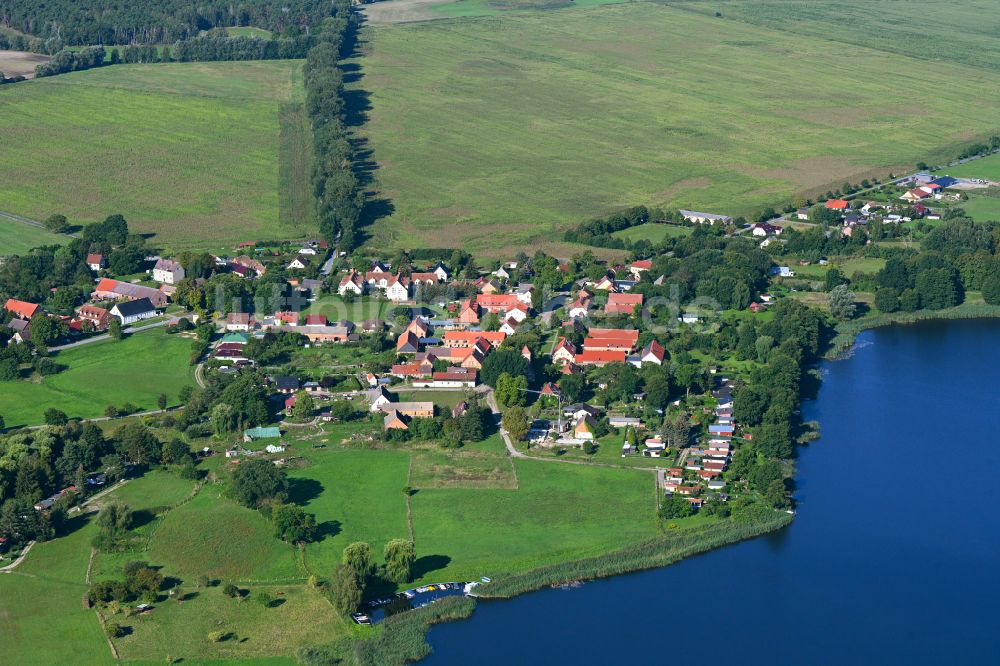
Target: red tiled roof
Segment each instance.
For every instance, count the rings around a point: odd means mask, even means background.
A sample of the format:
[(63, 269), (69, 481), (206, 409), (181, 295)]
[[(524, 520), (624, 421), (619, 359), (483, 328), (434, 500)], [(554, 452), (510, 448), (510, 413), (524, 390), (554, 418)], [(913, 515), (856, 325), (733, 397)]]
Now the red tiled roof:
[(31, 319), (40, 309), (40, 305), (10, 298), (6, 302), (5, 309), (23, 319)]
[(826, 201), (825, 207), (829, 209), (840, 210), (847, 209), (849, 205), (848, 201), (841, 199), (830, 199)]
[(585, 349), (584, 351), (576, 355), (574, 359), (575, 363), (579, 365), (608, 363), (617, 362), (625, 362), (626, 356), (626, 351), (622, 350), (597, 350)]

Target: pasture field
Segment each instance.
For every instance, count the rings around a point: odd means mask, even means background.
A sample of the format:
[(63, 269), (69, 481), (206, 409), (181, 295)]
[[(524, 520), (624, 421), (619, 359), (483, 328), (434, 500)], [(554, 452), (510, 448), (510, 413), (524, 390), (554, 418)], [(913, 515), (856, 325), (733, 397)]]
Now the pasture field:
[(554, 462), (515, 460), (519, 489), (421, 488), (411, 499), (418, 557), (435, 558), (441, 568), (426, 580), (461, 580), (528, 570), (556, 562), (576, 559), (597, 554), (656, 535), (658, 531), (655, 515), (655, 492), (653, 474), (639, 471), (558, 464)]
[(228, 27), (224, 29), (229, 37), (258, 37), (264, 39), (269, 39), (273, 36), (270, 30), (251, 26), (241, 26), (237, 27)]
[(143, 410), (156, 409), (158, 396), (162, 393), (167, 395), (169, 404), (177, 404), (180, 388), (192, 383), (192, 370), (188, 364), (190, 349), (190, 338), (164, 334), (160, 328), (131, 335), (121, 342), (101, 341), (57, 353), (53, 359), (68, 368), (61, 373), (44, 377), (0, 382), (0, 411), (9, 427), (42, 424), (44, 411), (51, 407), (59, 409), (71, 417), (90, 418), (102, 416), (107, 405), (121, 406), (128, 401)]
[[(361, 79), (353, 85), (369, 95), (368, 123), (362, 129), (377, 165), (371, 189), (393, 204), (393, 213), (367, 229), (373, 245), (384, 247), (471, 247), (485, 253), (510, 253), (514, 248), (553, 249), (564, 227), (637, 203), (690, 208), (737, 215), (788, 201), (796, 194), (813, 194), (870, 176), (898, 172), (920, 160), (941, 160), (1000, 125), (1000, 92), (992, 83), (992, 71), (955, 62), (932, 62), (864, 47), (845, 49), (844, 44), (705, 15), (673, 6), (634, 3), (554, 12), (513, 12), (502, 17), (372, 26), (362, 34)], [(914, 89), (935, 91), (914, 102)]]
[(65, 244), (71, 239), (67, 236), (52, 233), (47, 230), (0, 217), (0, 255), (24, 254), (32, 248), (44, 245)]
[(309, 195), (306, 127), (302, 121), (301, 61), (120, 65), (62, 75), (0, 88), (0, 132), (4, 137), (4, 158), (0, 166), (0, 208), (40, 220), (55, 212), (64, 213), (74, 225), (98, 221), (113, 213), (123, 213), (135, 231), (155, 234), (152, 243), (171, 249), (212, 247), (241, 241), (298, 237), (316, 233), (310, 207), (301, 201)]
[(407, 484), (409, 456), (406, 452), (349, 450), (325, 452), (312, 456), (312, 465), (303, 469), (289, 471), (295, 481), (291, 498), (315, 516), (324, 536), (323, 540), (308, 545), (305, 556), (308, 569), (320, 575), (327, 575), (340, 561), (341, 553), (346, 546), (355, 541), (368, 541), (380, 561), (384, 543), (394, 538), (408, 538), (407, 513), (403, 489)]
[(1000, 153), (996, 153), (988, 156), (970, 161), (964, 164), (943, 169), (947, 174), (955, 177), (976, 178), (994, 181), (1000, 181)]
[(969, 200), (958, 204), (971, 217), (977, 222), (994, 221), (1000, 221), (1000, 197), (985, 196), (973, 194), (970, 194)]

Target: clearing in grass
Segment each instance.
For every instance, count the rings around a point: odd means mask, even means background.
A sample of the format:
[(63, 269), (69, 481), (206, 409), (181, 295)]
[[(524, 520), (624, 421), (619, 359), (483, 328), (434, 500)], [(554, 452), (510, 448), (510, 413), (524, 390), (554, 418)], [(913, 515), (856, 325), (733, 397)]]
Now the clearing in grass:
[(210, 247), (242, 241), (300, 237), (317, 232), (308, 207), (301, 202), (308, 191), (308, 158), (301, 153), (310, 145), (301, 115), (301, 61), (267, 61), (120, 65), (62, 75), (0, 88), (0, 135), (4, 135), (4, 158), (0, 166), (0, 200), (6, 210), (40, 220), (55, 212), (65, 214), (73, 224), (98, 221), (113, 213), (122, 213), (136, 232), (154, 233), (153, 243), (175, 249)]
[(89, 418), (102, 417), (108, 405), (119, 407), (129, 402), (143, 411), (157, 409), (158, 396), (165, 393), (169, 404), (176, 405), (181, 388), (192, 383), (192, 368), (188, 365), (191, 339), (177, 335), (167, 335), (160, 328), (130, 335), (120, 342), (104, 340), (59, 352), (52, 358), (67, 369), (55, 375), (0, 382), (0, 412), (9, 427), (41, 424), (46, 409), (53, 407), (65, 412), (69, 417)]
[[(798, 193), (817, 194), (915, 164), (946, 158), (1000, 126), (1000, 90), (989, 84), (991, 72), (959, 62), (930, 62), (866, 47), (845, 49), (843, 44), (649, 3), (632, 3), (567, 11), (514, 13), (502, 17), (372, 26), (363, 33), (362, 77), (355, 86), (371, 94), (370, 120), (362, 129), (378, 165), (372, 189), (393, 203), (394, 213), (367, 229), (378, 247), (477, 247), (481, 252), (508, 253), (515, 247), (552, 247), (565, 227), (625, 207), (640, 204), (690, 208), (740, 216), (791, 201)], [(913, 89), (934, 89), (914, 104)]]

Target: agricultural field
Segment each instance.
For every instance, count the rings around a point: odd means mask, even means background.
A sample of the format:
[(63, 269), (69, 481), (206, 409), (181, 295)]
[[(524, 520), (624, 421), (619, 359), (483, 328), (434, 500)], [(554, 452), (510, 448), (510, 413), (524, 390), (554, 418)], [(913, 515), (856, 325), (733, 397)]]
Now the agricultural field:
[(53, 359), (68, 368), (56, 375), (0, 382), (0, 412), (9, 427), (42, 423), (44, 411), (51, 406), (61, 410), (71, 417), (91, 418), (103, 416), (106, 406), (131, 403), (143, 410), (156, 409), (158, 396), (162, 393), (167, 395), (169, 404), (176, 404), (181, 387), (192, 383), (192, 371), (188, 363), (190, 351), (190, 338), (164, 334), (160, 328), (131, 335), (121, 342), (101, 341), (56, 353)]
[(301, 61), (270, 61), (264, 62), (180, 63), (144, 65), (121, 65), (62, 75), (0, 88), (0, 132), (4, 137), (4, 159), (0, 167), (0, 208), (40, 220), (57, 211), (76, 224), (98, 221), (112, 213), (123, 213), (135, 231), (154, 234), (152, 242), (170, 249), (213, 247), (241, 241), (297, 237), (315, 234), (308, 179), (310, 159), (302, 106)]
[[(738, 215), (788, 201), (798, 193), (813, 194), (867, 177), (901, 171), (920, 160), (945, 159), (1000, 124), (1000, 93), (992, 83), (992, 72), (957, 62), (933, 62), (864, 47), (845, 49), (844, 44), (714, 17), (674, 6), (634, 3), (552, 12), (511, 12), (499, 22), (493, 17), (372, 26), (362, 34), (361, 78), (354, 85), (372, 105), (364, 129), (377, 166), (371, 189), (392, 204), (392, 213), (367, 230), (378, 247), (470, 247), (495, 255), (517, 247), (567, 250), (557, 243), (560, 229), (626, 206), (641, 204), (691, 208)], [(935, 90), (914, 103), (913, 89)]]
[(0, 71), (6, 76), (10, 78), (17, 76), (24, 76), (30, 79), (34, 77), (35, 66), (50, 61), (50, 56), (27, 52), (0, 50)]
[(0, 255), (24, 254), (32, 248), (44, 245), (65, 244), (70, 240), (68, 236), (55, 234), (43, 229), (0, 217)]
[(932, 62), (956, 62), (992, 70), (1000, 69), (1000, 55), (995, 48), (996, 22), (988, 17), (995, 17), (996, 5), (990, 0), (966, 0), (948, 5), (947, 11), (941, 11), (941, 5), (930, 0), (778, 0), (757, 0), (750, 2), (739, 0), (683, 2), (682, 7), (714, 16), (717, 11), (726, 19), (743, 21), (795, 34), (882, 50)]

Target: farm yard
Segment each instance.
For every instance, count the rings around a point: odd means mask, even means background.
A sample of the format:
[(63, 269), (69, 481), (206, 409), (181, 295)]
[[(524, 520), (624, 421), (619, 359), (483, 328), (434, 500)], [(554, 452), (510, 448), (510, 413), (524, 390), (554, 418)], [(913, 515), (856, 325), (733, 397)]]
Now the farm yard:
[(210, 247), (239, 241), (297, 237), (315, 233), (308, 180), (308, 137), (303, 138), (301, 64), (297, 61), (178, 63), (146, 65), (121, 65), (63, 75), (0, 88), (0, 132), (4, 137), (4, 158), (0, 168), (0, 209), (41, 220), (56, 212), (65, 214), (73, 225), (98, 221), (113, 213), (122, 213), (137, 232), (156, 234), (152, 242), (176, 249)]
[[(844, 49), (842, 44), (653, 4), (637, 3), (554, 12), (512, 13), (504, 17), (372, 26), (362, 33), (361, 79), (354, 86), (372, 105), (363, 129), (377, 165), (372, 189), (392, 204), (393, 213), (367, 229), (376, 246), (474, 247), (487, 253), (514, 246), (546, 249), (559, 240), (559, 230), (599, 214), (641, 203), (745, 215), (799, 194), (823, 192), (866, 177), (904, 171), (919, 160), (949, 157), (962, 145), (995, 128), (1000, 120), (998, 93), (987, 70), (955, 62), (932, 62), (863, 47)], [(935, 90), (915, 103), (913, 89)]]
[(131, 335), (121, 342), (102, 341), (60, 352), (53, 357), (56, 362), (68, 368), (60, 373), (43, 377), (0, 382), (0, 411), (9, 427), (41, 424), (46, 408), (56, 407), (71, 417), (91, 418), (103, 416), (107, 405), (119, 407), (129, 402), (142, 410), (157, 409), (157, 397), (162, 393), (167, 395), (170, 404), (176, 404), (182, 387), (191, 383), (192, 370), (188, 364), (190, 338), (164, 334), (160, 328)]

